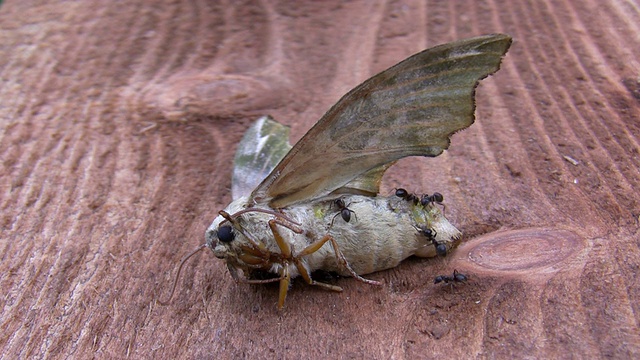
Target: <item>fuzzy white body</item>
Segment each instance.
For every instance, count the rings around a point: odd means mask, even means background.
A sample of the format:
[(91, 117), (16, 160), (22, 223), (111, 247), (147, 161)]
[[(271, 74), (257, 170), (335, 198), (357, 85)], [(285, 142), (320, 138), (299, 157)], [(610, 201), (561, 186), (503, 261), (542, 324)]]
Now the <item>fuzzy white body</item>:
[[(283, 215), (296, 223), (303, 232), (299, 234), (284, 226), (277, 225), (278, 232), (291, 247), (294, 256), (311, 244), (319, 240), (328, 234), (335, 239), (341, 252), (350, 266), (357, 274), (361, 275), (395, 267), (409, 256), (431, 257), (436, 256), (434, 241), (420, 232), (418, 228), (428, 228), (436, 231), (435, 241), (446, 246), (448, 251), (454, 246), (461, 234), (442, 214), (438, 206), (431, 204), (424, 206), (410, 202), (394, 196), (388, 197), (369, 197), (357, 195), (348, 195), (341, 198), (351, 212), (351, 218), (348, 223), (340, 216), (340, 210), (332, 200), (317, 201), (299, 204), (280, 210)], [(225, 259), (229, 266), (243, 271), (247, 275), (256, 267), (241, 261), (242, 255), (247, 246), (251, 246), (247, 238), (236, 232), (234, 240), (229, 242), (219, 241), (217, 233), (220, 226), (225, 220), (222, 216), (218, 216), (206, 232), (206, 243), (218, 258)], [(274, 219), (275, 215), (254, 211), (249, 211), (238, 216), (237, 221), (247, 234), (265, 245), (271, 254), (280, 254), (281, 251), (268, 224), (269, 220)], [(344, 276), (350, 275), (346, 268), (337, 262), (335, 252), (330, 242), (326, 242), (320, 249), (301, 258), (302, 262), (309, 273), (318, 270), (334, 272)], [(282, 266), (287, 266), (292, 278), (301, 275), (294, 264), (283, 262), (272, 261), (260, 269), (276, 274), (281, 274)], [(247, 198), (240, 198), (229, 205), (225, 211), (231, 215), (247, 208)]]

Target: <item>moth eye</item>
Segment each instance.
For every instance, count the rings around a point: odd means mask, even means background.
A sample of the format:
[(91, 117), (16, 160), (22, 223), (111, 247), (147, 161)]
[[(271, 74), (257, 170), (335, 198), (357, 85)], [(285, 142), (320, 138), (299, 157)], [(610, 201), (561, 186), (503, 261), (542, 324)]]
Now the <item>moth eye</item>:
[(218, 239), (222, 242), (227, 243), (228, 243), (234, 240), (235, 236), (231, 226), (226, 225), (219, 228), (217, 234)]

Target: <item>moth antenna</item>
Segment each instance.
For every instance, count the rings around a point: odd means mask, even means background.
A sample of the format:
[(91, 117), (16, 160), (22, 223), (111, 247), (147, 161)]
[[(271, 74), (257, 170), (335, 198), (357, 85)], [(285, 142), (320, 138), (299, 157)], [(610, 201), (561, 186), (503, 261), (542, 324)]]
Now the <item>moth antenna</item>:
[(300, 234), (304, 231), (298, 226), (302, 225), (294, 221), (285, 215), (279, 212), (267, 209), (257, 208), (247, 208), (230, 215), (228, 213), (222, 214), (222, 211), (218, 213), (223, 216), (226, 221), (233, 223), (233, 220), (239, 216), (245, 213), (252, 212), (260, 212), (272, 215), (285, 221), (290, 224), (282, 223), (280, 224), (296, 233)]
[(233, 218), (237, 217), (245, 213), (250, 212), (260, 212), (272, 215), (279, 218), (283, 219), (291, 223), (292, 224), (300, 226), (301, 224), (298, 223), (294, 221), (282, 213), (277, 211), (266, 209), (259, 208), (255, 208), (251, 207), (253, 208), (249, 208), (241, 210), (237, 212), (230, 216)]
[(174, 295), (178, 280), (179, 280), (180, 274), (184, 265), (187, 260), (205, 247), (206, 247), (206, 244), (202, 244), (197, 248), (181, 260), (170, 294), (169, 298), (165, 301), (162, 301), (158, 299), (157, 302), (161, 305), (165, 306), (169, 305)]

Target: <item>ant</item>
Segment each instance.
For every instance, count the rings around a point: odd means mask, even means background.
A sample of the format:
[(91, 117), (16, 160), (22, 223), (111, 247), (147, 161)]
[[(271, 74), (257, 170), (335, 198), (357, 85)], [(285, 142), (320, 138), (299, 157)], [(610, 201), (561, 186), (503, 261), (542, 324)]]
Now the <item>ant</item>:
[(435, 229), (431, 228), (421, 227), (422, 228), (417, 228), (420, 233), (424, 235), (431, 241), (434, 246), (436, 250), (437, 255), (442, 257), (447, 255), (447, 249), (445, 244), (441, 244), (436, 241), (436, 239), (437, 233)]
[(464, 274), (460, 273), (456, 270), (454, 268), (453, 275), (449, 276), (450, 275), (442, 275), (436, 276), (434, 280), (434, 284), (441, 283), (439, 282), (443, 282), (446, 284), (462, 283), (466, 282), (469, 278)]
[(335, 214), (332, 220), (331, 225), (332, 226), (335, 219), (338, 215), (340, 215), (344, 221), (348, 223), (350, 221), (351, 217), (351, 213), (352, 213), (356, 216), (356, 220), (357, 220), (357, 216), (354, 211), (348, 208), (349, 205), (345, 205), (345, 202), (341, 199), (337, 199), (333, 202), (338, 208), (339, 209), (339, 213)]
[(407, 190), (402, 188), (398, 188), (395, 192), (396, 196), (401, 198), (406, 201), (415, 203), (413, 205), (417, 205), (420, 200), (417, 196), (413, 194), (408, 192)]
[(421, 197), (420, 202), (422, 206), (426, 206), (431, 203), (436, 203), (443, 206), (443, 214), (446, 208), (447, 207), (443, 204), (444, 198), (442, 194), (437, 192), (435, 192), (431, 195), (425, 194)]
[(443, 213), (447, 207), (443, 204), (444, 198), (442, 194), (438, 192), (435, 192), (431, 195), (425, 194), (420, 197), (408, 192), (405, 188), (398, 188), (395, 192), (396, 196), (401, 198), (406, 201), (411, 202), (415, 205), (419, 203), (424, 207), (431, 203), (436, 203), (443, 206)]
[(434, 202), (440, 204), (442, 203), (444, 199), (442, 194), (437, 192), (436, 192), (431, 195), (425, 194), (421, 197), (421, 204), (424, 206), (428, 205), (429, 203)]

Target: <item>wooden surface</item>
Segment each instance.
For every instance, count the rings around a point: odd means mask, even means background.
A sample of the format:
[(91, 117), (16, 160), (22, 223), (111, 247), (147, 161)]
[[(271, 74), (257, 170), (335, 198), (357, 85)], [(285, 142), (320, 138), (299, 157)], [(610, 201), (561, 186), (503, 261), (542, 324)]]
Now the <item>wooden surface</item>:
[[(11, 1), (0, 6), (0, 207), (1, 350), (4, 358), (303, 358), (452, 358), (565, 358), (640, 358), (640, 251), (639, 247), (640, 121), (640, 4), (636, 1), (419, 1), (227, 2), (166, 0), (139, 2), (82, 1), (77, 2)], [(477, 122), (469, 129), (453, 136), (451, 150), (436, 159), (405, 159), (385, 175), (384, 192), (400, 186), (416, 192), (443, 192), (448, 216), (466, 235), (460, 248), (445, 259), (410, 259), (394, 269), (369, 276), (386, 284), (379, 289), (347, 278), (328, 280), (346, 289), (339, 295), (295, 282), (282, 312), (276, 311), (277, 287), (234, 284), (224, 265), (208, 251), (195, 256), (185, 267), (172, 305), (158, 306), (156, 299), (168, 295), (179, 259), (202, 243), (205, 228), (230, 200), (231, 161), (235, 146), (250, 123), (262, 113), (292, 126), (292, 141), (297, 140), (345, 92), (373, 74), (422, 49), (448, 41), (494, 32), (509, 33), (515, 41), (499, 72), (482, 83), (477, 92)], [(434, 275), (451, 273), (454, 268), (469, 275), (469, 283), (452, 287), (433, 284)]]

